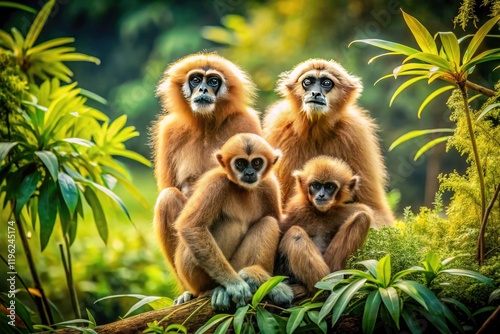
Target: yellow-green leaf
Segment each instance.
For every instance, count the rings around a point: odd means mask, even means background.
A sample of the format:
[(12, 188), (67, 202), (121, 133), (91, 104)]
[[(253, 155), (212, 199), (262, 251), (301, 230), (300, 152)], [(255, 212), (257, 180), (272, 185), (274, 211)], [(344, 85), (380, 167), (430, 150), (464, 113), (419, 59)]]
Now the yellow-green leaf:
[(474, 35), (469, 45), (464, 53), (463, 59), (462, 63), (465, 65), (472, 58), (482, 42), (488, 33), (493, 27), (500, 19), (500, 14), (491, 19), (486, 22)]
[(419, 81), (428, 78), (425, 76), (419, 76), (408, 80), (401, 85), (395, 92), (392, 97), (390, 101), (389, 106), (391, 106), (396, 97), (405, 89), (411, 85)]
[(452, 32), (438, 32), (443, 46), (444, 51), (448, 57), (448, 60), (455, 64), (455, 71), (457, 71), (460, 66), (460, 50), (457, 38)]
[(420, 107), (418, 111), (418, 118), (420, 118), (422, 110), (427, 106), (427, 104), (431, 102), (434, 98), (443, 93), (447, 91), (455, 88), (456, 87), (452, 85), (448, 85), (440, 88), (436, 90), (427, 97), (423, 102)]
[(349, 44), (349, 48), (353, 43), (362, 43), (367, 44), (378, 47), (382, 49), (398, 53), (409, 56), (420, 51), (402, 44), (387, 41), (378, 39), (363, 39), (361, 40), (357, 40), (353, 41)]
[(429, 64), (431, 64), (440, 67), (441, 69), (448, 70), (452, 70), (450, 63), (443, 58), (438, 55), (427, 53), (421, 52), (419, 52), (408, 56), (403, 62), (403, 64), (407, 63), (409, 60), (413, 59), (417, 59)]
[(98, 65), (100, 64), (100, 60), (98, 58), (78, 53), (73, 53), (69, 54), (65, 54), (61, 55), (57, 58), (60, 61), (85, 61), (92, 62)]
[(47, 41), (36, 46), (28, 49), (26, 52), (26, 56), (29, 56), (36, 53), (59, 46), (65, 44), (74, 42), (75, 39), (71, 37), (66, 37), (62, 38), (58, 38)]
[(437, 55), (438, 53), (435, 41), (429, 32), (417, 19), (401, 10), (405, 21), (412, 33), (417, 43), (423, 52), (429, 53)]
[(436, 128), (438, 129), (433, 129), (417, 130), (411, 131), (401, 136), (394, 141), (389, 148), (389, 152), (390, 151), (402, 143), (414, 138), (424, 135), (441, 132), (454, 132), (454, 130), (450, 128)]
[(45, 4), (36, 17), (28, 32), (28, 33), (24, 42), (24, 49), (27, 50), (33, 46), (47, 20), (52, 9), (56, 1), (54, 0), (50, 0)]
[(402, 75), (405, 72), (412, 70), (423, 70), (428, 71), (433, 68), (433, 65), (417, 63), (410, 63), (408, 64), (400, 65), (393, 70), (393, 74), (396, 79), (398, 75)]
[(2, 45), (6, 47), (11, 50), (13, 50), (15, 47), (15, 43), (13, 39), (9, 34), (2, 30), (0, 30), (0, 46)]
[(447, 141), (451, 136), (444, 136), (432, 140), (427, 143), (419, 149), (415, 155), (414, 160), (415, 161), (423, 154), (430, 149), (440, 143)]
[(396, 52), (388, 52), (390, 53), (386, 53), (375, 56), (370, 59), (369, 58), (368, 64), (370, 64), (375, 60), (381, 57), (392, 55), (399, 55), (402, 53)]

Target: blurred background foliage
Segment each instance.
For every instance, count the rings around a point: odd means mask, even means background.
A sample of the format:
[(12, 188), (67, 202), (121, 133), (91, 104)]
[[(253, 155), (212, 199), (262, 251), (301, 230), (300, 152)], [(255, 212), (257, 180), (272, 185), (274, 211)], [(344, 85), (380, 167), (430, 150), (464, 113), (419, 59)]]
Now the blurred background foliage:
[[(439, 186), (437, 176), (440, 172), (465, 171), (465, 160), (454, 150), (444, 155), (445, 145), (437, 147), (415, 162), (412, 158), (423, 143), (415, 140), (387, 154), (387, 149), (394, 140), (409, 130), (448, 127), (450, 113), (444, 96), (434, 101), (418, 120), (415, 109), (435, 87), (420, 84), (407, 90), (388, 108), (389, 100), (400, 82), (387, 79), (373, 87), (376, 80), (399, 64), (399, 60), (387, 58), (368, 66), (367, 61), (379, 51), (357, 43), (349, 48), (348, 43), (356, 39), (373, 38), (384, 39), (416, 45), (405, 25), (399, 7), (417, 18), (432, 32), (451, 30), (459, 2), (448, 0), (429, 2), (405, 0), (331, 0), (261, 1), (225, 0), (196, 1), (96, 0), (78, 1), (58, 0), (49, 20), (40, 37), (40, 42), (62, 36), (72, 36), (79, 51), (99, 58), (102, 64), (72, 63), (71, 68), (78, 85), (108, 99), (108, 105), (98, 107), (113, 119), (125, 114), (142, 135), (127, 142), (127, 148), (149, 157), (148, 130), (161, 111), (154, 93), (155, 87), (166, 66), (182, 56), (203, 50), (215, 50), (249, 71), (260, 91), (255, 107), (262, 112), (279, 97), (274, 91), (278, 73), (289, 70), (297, 63), (316, 56), (337, 60), (353, 74), (362, 78), (365, 88), (359, 103), (369, 110), (380, 126), (380, 137), (390, 178), (389, 186), (398, 216), (402, 216), (403, 209), (409, 205), (415, 213), (421, 205), (431, 206)], [(136, 301), (123, 299), (119, 303), (108, 301), (92, 304), (98, 298), (119, 293), (138, 293), (148, 295), (174, 296), (177, 292), (152, 235), (152, 210), (157, 194), (152, 169), (125, 160), (131, 170), (136, 184), (151, 206), (146, 210), (123, 189), (116, 190), (128, 207), (135, 225), (135, 229), (119, 214), (111, 223), (107, 249), (92, 224), (78, 230), (77, 242), (71, 247), (74, 254), (74, 278), (78, 285), (82, 306), (91, 309), (99, 324), (114, 320)], [(65, 319), (70, 311), (64, 276), (55, 242), (38, 258), (43, 280), (51, 283), (46, 288), (52, 300), (59, 306)], [(33, 14), (8, 8), (0, 8), (0, 28), (8, 31), (15, 25), (24, 35), (34, 18)], [(494, 64), (479, 69), (474, 81), (489, 87), (500, 78), (500, 71), (493, 72)], [(22, 272), (24, 257), (19, 246), (16, 259), (21, 276), (30, 276)], [(477, 6), (475, 15), (485, 19), (490, 9)], [(44, 0), (20, 1), (39, 10)], [(482, 48), (493, 48), (498, 39), (487, 39)], [(454, 31), (460, 36), (467, 34), (458, 25)], [(444, 193), (443, 201), (446, 206), (450, 194)], [(2, 211), (2, 222), (7, 219)], [(471, 23), (467, 29), (475, 30)]]

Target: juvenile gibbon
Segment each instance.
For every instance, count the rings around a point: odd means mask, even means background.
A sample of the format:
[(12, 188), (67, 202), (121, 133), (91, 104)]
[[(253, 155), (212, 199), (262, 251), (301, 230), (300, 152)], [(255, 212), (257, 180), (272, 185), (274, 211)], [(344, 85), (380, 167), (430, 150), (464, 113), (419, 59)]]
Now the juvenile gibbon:
[(374, 211), (374, 227), (393, 224), (394, 217), (389, 207), (384, 189), (386, 182), (386, 171), (376, 133), (377, 127), (374, 121), (365, 110), (356, 105), (356, 100), (362, 90), (362, 85), (359, 79), (348, 74), (342, 66), (334, 61), (319, 59), (311, 59), (296, 66), (292, 71), (282, 73), (278, 82), (278, 91), (284, 98), (268, 108), (264, 121), (264, 137), (272, 146), (281, 150), (283, 154), (275, 169), (282, 191), (282, 200), (285, 204), (292, 195), (294, 182), (292, 171), (301, 168), (306, 161), (318, 155), (329, 155), (347, 161), (354, 171), (359, 174), (363, 181), (359, 186), (354, 200), (370, 206)]
[[(262, 138), (254, 134), (239, 134), (230, 138), (215, 155), (220, 166), (205, 173), (198, 182), (192, 195), (188, 200), (175, 223), (175, 227), (179, 235), (178, 245), (175, 254), (175, 265), (179, 279), (187, 291), (175, 300), (177, 305), (197, 296), (212, 294), (212, 306), (217, 310), (228, 309), (232, 300), (238, 307), (244, 305), (261, 284), (268, 280), (274, 268), (274, 261), (278, 246), (280, 233), (278, 221), (281, 215), (281, 208), (279, 186), (271, 170), (281, 154), (275, 150)], [(269, 294), (272, 301), (279, 304), (289, 304), (294, 296), (288, 285), (280, 283)]]
[(318, 156), (308, 161), (302, 170), (293, 173), (296, 180), (295, 194), (288, 203), (285, 209), (285, 217), (280, 224), (280, 229), (283, 235), (279, 248), (278, 273), (292, 276), (303, 284), (309, 293), (313, 292), (315, 283), (331, 272), (344, 269), (347, 258), (359, 248), (364, 243), (373, 218), (373, 211), (366, 205), (359, 203), (349, 203), (355, 195), (360, 183), (360, 177), (354, 173), (345, 161), (327, 156)]
[(165, 257), (174, 269), (174, 252), (177, 246), (177, 238), (173, 224), (188, 198), (192, 193), (194, 184), (204, 172), (218, 165), (212, 153), (221, 147), (224, 142), (234, 135), (241, 132), (262, 134), (258, 115), (251, 107), (255, 94), (255, 86), (246, 74), (231, 62), (214, 53), (199, 53), (182, 58), (168, 67), (157, 88), (157, 95), (161, 102), (164, 113), (154, 125), (151, 138), (154, 154), (155, 176), (160, 193), (156, 202), (154, 218), (154, 228)]

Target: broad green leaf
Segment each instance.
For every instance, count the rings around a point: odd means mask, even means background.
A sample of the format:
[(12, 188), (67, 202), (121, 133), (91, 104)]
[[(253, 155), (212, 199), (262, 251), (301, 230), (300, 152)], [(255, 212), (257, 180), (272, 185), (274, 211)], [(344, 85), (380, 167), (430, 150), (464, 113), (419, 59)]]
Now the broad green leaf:
[(235, 334), (240, 334), (243, 327), (244, 320), (249, 308), (249, 305), (247, 305), (237, 309), (234, 315), (233, 322), (233, 327)]
[(316, 324), (321, 331), (326, 334), (328, 330), (328, 326), (326, 321), (325, 320), (321, 320), (320, 322), (320, 315), (318, 311), (309, 311), (307, 314), (310, 320), (315, 324)]
[(13, 2), (9, 1), (0, 1), (0, 7), (7, 7), (14, 8), (22, 10), (29, 12), (33, 14), (36, 14), (37, 11), (33, 8), (29, 6)]
[(443, 70), (450, 71), (448, 72), (453, 72), (453, 68), (451, 66), (450, 62), (449, 62), (445, 59), (437, 55), (423, 52), (419, 52), (408, 56), (408, 57), (403, 60), (403, 64), (405, 64), (409, 61), (413, 59), (417, 59), (424, 62), (425, 63), (433, 65), (438, 67)]
[(133, 305), (126, 313), (123, 317), (124, 318), (125, 318), (131, 314), (133, 312), (143, 306), (149, 304), (162, 298), (163, 297), (153, 296), (149, 296), (142, 299)]
[(29, 30), (24, 43), (24, 49), (27, 50), (33, 46), (48, 18), (52, 9), (56, 2), (55, 0), (49, 0), (42, 8), (36, 17)]
[(19, 143), (17, 142), (0, 142), (0, 163), (3, 162), (3, 161), (13, 147), (14, 147)]
[(94, 218), (99, 234), (101, 238), (105, 244), (107, 243), (108, 233), (108, 228), (106, 219), (104, 211), (98, 198), (95, 192), (91, 187), (87, 186), (85, 189), (84, 194), (85, 197), (92, 210)]
[(74, 181), (69, 175), (63, 172), (58, 173), (58, 181), (61, 194), (69, 210), (71, 215), (73, 215), (75, 211), (78, 202), (79, 196), (78, 190)]
[(158, 299), (148, 303), (154, 310), (162, 309), (173, 305), (173, 301), (171, 298), (165, 297), (161, 297)]
[(304, 317), (304, 316), (308, 310), (307, 308), (298, 308), (291, 312), (291, 313), (287, 323), (286, 329), (286, 333), (288, 334), (292, 334), (298, 328), (302, 321)]
[(434, 133), (445, 132), (449, 132), (453, 133), (454, 131), (453, 129), (447, 128), (439, 128), (435, 129), (417, 130), (411, 131), (401, 136), (394, 141), (389, 148), (389, 152), (390, 151), (402, 143), (403, 143), (409, 140), (420, 136)]
[(380, 292), (377, 290), (371, 292), (368, 296), (366, 300), (362, 321), (362, 325), (363, 333), (371, 334), (375, 327), (378, 317), (381, 300)]
[(426, 309), (429, 310), (429, 309), (424, 299), (419, 293), (417, 289), (414, 285), (410, 284), (407, 283), (410, 281), (399, 281), (401, 282), (396, 282), (393, 286), (393, 287), (398, 288), (416, 301)]
[(349, 288), (349, 285), (345, 285), (341, 287), (332, 291), (330, 295), (325, 302), (319, 313), (319, 322), (323, 321), (325, 318), (337, 305), (339, 298), (345, 290)]
[(285, 276), (276, 276), (271, 278), (260, 286), (254, 294), (252, 298), (252, 306), (256, 307), (267, 294), (276, 286), (286, 278)]
[(206, 332), (218, 323), (224, 320), (232, 317), (232, 315), (226, 314), (216, 314), (211, 318), (201, 327), (194, 333), (197, 334), (202, 334)]
[(427, 271), (423, 268), (418, 266), (414, 266), (410, 268), (409, 269), (403, 270), (393, 275), (391, 282), (391, 283), (395, 282), (405, 276), (410, 274), (417, 273), (421, 273)]
[(434, 54), (438, 55), (436, 44), (432, 36), (428, 31), (417, 19), (401, 10), (405, 21), (407, 25), (410, 29), (417, 43), (423, 52)]
[(431, 101), (439, 95), (447, 91), (454, 89), (456, 87), (453, 85), (449, 85), (440, 88), (431, 93), (422, 103), (418, 111), (418, 118), (420, 118), (423, 110)]
[(44, 164), (49, 172), (53, 180), (57, 180), (58, 176), (59, 166), (58, 160), (55, 154), (50, 151), (36, 151), (35, 153), (40, 159)]
[(331, 323), (332, 321), (332, 329), (334, 325), (335, 325), (347, 306), (359, 289), (361, 289), (367, 280), (365, 279), (359, 279), (348, 284), (348, 288), (343, 291), (336, 304), (336, 307), (333, 309)]
[(228, 319), (227, 319), (219, 325), (215, 331), (214, 330), (214, 334), (224, 334), (227, 332), (230, 325), (232, 321), (232, 319), (230, 318)]
[(100, 298), (94, 301), (94, 305), (95, 304), (104, 300), (112, 299), (117, 298), (129, 297), (141, 299), (141, 300), (145, 298), (150, 297), (145, 295), (139, 294), (119, 294), (117, 295), (112, 295)]
[(259, 328), (262, 333), (284, 333), (284, 329), (283, 327), (282, 329), (276, 320), (271, 313), (264, 308), (260, 306), (257, 306), (256, 309), (257, 323)]
[(471, 61), (464, 65), (463, 64), (462, 71), (466, 72), (467, 71), (478, 64), (481, 63), (492, 61), (500, 60), (500, 53), (495, 53), (495, 54), (485, 57), (483, 57), (474, 61)]
[(469, 62), (469, 61), (474, 55), (482, 42), (488, 33), (495, 25), (500, 19), (500, 14), (487, 21), (476, 33), (475, 33), (464, 54), (462, 63), (465, 64)]
[(382, 282), (382, 287), (386, 287), (390, 284), (391, 278), (391, 266), (390, 255), (386, 255), (381, 259), (379, 260), (376, 271), (377, 271), (377, 277), (380, 282)]
[(455, 65), (453, 68), (457, 73), (460, 66), (460, 51), (459, 44), (457, 38), (455, 34), (451, 32), (438, 32), (443, 46), (444, 51), (447, 56), (449, 61), (451, 61)]
[(400, 317), (400, 310), (399, 297), (395, 288), (393, 287), (386, 288), (379, 288), (381, 299), (385, 306), (395, 323), (397, 328), (400, 329), (399, 321)]
[(57, 214), (57, 207), (56, 203), (57, 197), (57, 190), (55, 181), (51, 180), (47, 175), (45, 178), (39, 190), (40, 191), (38, 203), (38, 212), (40, 220), (40, 238), (41, 252), (46, 248), (54, 227)]
[(378, 39), (363, 39), (361, 40), (357, 40), (353, 41), (349, 44), (349, 48), (353, 43), (362, 43), (371, 45), (386, 50), (399, 53), (407, 56), (420, 52), (415, 49), (402, 44), (387, 41)]
[(41, 178), (41, 174), (36, 168), (32, 173), (28, 174), (23, 180), (19, 186), (19, 189), (17, 193), (16, 205), (15, 212), (15, 216), (19, 218), (22, 208), (24, 207), (35, 191), (37, 187), (37, 185)]
[(30, 56), (30, 55), (38, 53), (45, 50), (60, 46), (61, 45), (74, 42), (75, 39), (71, 37), (64, 37), (62, 38), (58, 38), (47, 41), (40, 44), (34, 47), (30, 48), (26, 51), (26, 56)]
[(378, 279), (377, 270), (378, 261), (377, 261), (373, 259), (369, 259), (371, 260), (367, 260), (356, 263), (365, 266), (368, 270), (374, 277)]
[(457, 328), (460, 333), (465, 333), (465, 332), (459, 320), (455, 314), (455, 313), (450, 310), (447, 306), (443, 304), (443, 311), (446, 318), (451, 324)]
[(400, 74), (412, 70), (423, 70), (427, 72), (428, 71), (432, 68), (433, 68), (433, 65), (418, 63), (410, 63), (408, 64), (400, 65), (393, 70), (393, 74), (396, 79)]
[(481, 274), (471, 270), (461, 269), (444, 269), (446, 270), (441, 270), (440, 273), (445, 273), (458, 276), (469, 277), (477, 280), (481, 282), (490, 286), (495, 287), (493, 280)]
[[(442, 304), (433, 292), (428, 288), (420, 283), (415, 281), (407, 280), (405, 282), (406, 287), (410, 286), (414, 288), (417, 292), (420, 297), (424, 300), (427, 309), (433, 314), (443, 319), (444, 319), (444, 315), (443, 311)], [(418, 302), (420, 299), (414, 299)]]
[(441, 262), (440, 258), (433, 252), (431, 251), (426, 254), (426, 256), (424, 265), (424, 267), (426, 263), (427, 265), (428, 270), (432, 270), (435, 273), (437, 273), (441, 267)]
[(414, 311), (410, 311), (405, 307), (404, 307), (401, 314), (408, 328), (412, 334), (422, 334), (423, 330), (419, 321), (416, 316), (417, 313)]
[(69, 211), (68, 207), (64, 200), (62, 196), (59, 191), (58, 195), (57, 206), (58, 206), (59, 220), (61, 224), (62, 228), (63, 234), (67, 234), (69, 230), (71, 225), (75, 223), (73, 220), (74, 215), (71, 215)]
[(443, 142), (444, 142), (448, 141), (451, 136), (444, 136), (433, 139), (421, 147), (416, 153), (414, 157), (414, 161), (415, 161), (420, 158), (423, 154), (433, 147)]
[(391, 106), (396, 97), (405, 89), (411, 85), (421, 80), (423, 80), (427, 78), (426, 76), (419, 76), (408, 80), (401, 85), (400, 86), (394, 93), (390, 101), (389, 106)]
[(415, 310), (417, 311), (422, 315), (431, 323), (435, 326), (439, 333), (447, 334), (451, 334), (454, 333), (450, 330), (445, 318), (444, 313), (442, 310), (442, 306), (440, 307), (441, 311), (441, 315), (439, 316), (435, 313), (430, 312), (424, 309), (419, 308), (421, 309)]

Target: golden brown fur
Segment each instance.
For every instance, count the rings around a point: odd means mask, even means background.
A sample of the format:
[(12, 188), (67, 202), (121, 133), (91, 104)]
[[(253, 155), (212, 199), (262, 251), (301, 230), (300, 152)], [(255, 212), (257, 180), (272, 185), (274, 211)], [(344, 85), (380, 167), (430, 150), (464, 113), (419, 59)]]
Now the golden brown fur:
[[(255, 111), (250, 108), (255, 94), (255, 87), (246, 74), (231, 62), (214, 53), (199, 53), (182, 58), (168, 67), (157, 89), (157, 95), (161, 102), (164, 113), (154, 126), (152, 137), (157, 185), (160, 192), (155, 208), (154, 226), (163, 252), (170, 265), (174, 265), (174, 253), (177, 243), (177, 237), (172, 225), (187, 199), (193, 192), (193, 186), (203, 173), (217, 165), (212, 153), (234, 134), (245, 132), (261, 134), (259, 119)], [(198, 110), (192, 109), (194, 92), (190, 90), (189, 80), (193, 73), (219, 76), (222, 82), (220, 89), (213, 97), (216, 101), (209, 108)]]
[[(197, 184), (194, 193), (188, 200), (175, 223), (175, 227), (179, 233), (179, 241), (175, 256), (175, 265), (182, 284), (192, 295), (197, 296), (215, 288), (212, 304), (218, 309), (228, 308), (228, 297), (241, 306), (250, 298), (260, 284), (269, 279), (274, 267), (274, 260), (279, 240), (279, 231), (278, 220), (281, 214), (281, 205), (278, 184), (271, 170), (280, 153), (274, 150), (259, 136), (252, 134), (240, 134), (231, 137), (216, 156), (220, 166), (205, 173)], [(258, 178), (256, 182), (249, 184), (241, 181), (241, 176), (234, 167), (234, 162), (239, 158), (249, 159), (261, 158), (265, 161), (263, 167), (257, 172)], [(280, 303), (288, 303), (291, 298), (291, 291), (283, 283), (270, 296)]]
[[(319, 59), (312, 59), (297, 65), (292, 71), (283, 73), (278, 82), (278, 90), (284, 99), (271, 106), (267, 111), (264, 121), (264, 136), (269, 143), (283, 152), (283, 158), (278, 162), (275, 171), (281, 186), (283, 204), (292, 196), (294, 182), (292, 171), (301, 168), (306, 161), (313, 157), (324, 154), (345, 160), (362, 179), (355, 200), (370, 206), (375, 214), (374, 227), (393, 224), (393, 215), (388, 205), (384, 189), (386, 182), (386, 170), (376, 134), (377, 126), (365, 110), (356, 105), (356, 100), (362, 90), (360, 79), (348, 74), (342, 66), (336, 62)], [(310, 107), (304, 102), (305, 90), (301, 82), (308, 77), (318, 78), (323, 77), (333, 80), (334, 86), (325, 96), (326, 102), (325, 107)]]
[[(331, 272), (343, 269), (346, 263), (346, 259), (361, 246), (364, 242), (373, 218), (373, 212), (368, 206), (358, 203), (348, 203), (357, 190), (358, 177), (343, 160), (325, 156), (319, 156), (307, 162), (303, 170), (294, 173), (296, 180), (296, 192), (287, 205), (285, 211), (285, 217), (280, 224), (280, 229), (284, 235), (279, 245), (280, 263), (278, 273), (291, 275), (305, 285), (308, 292), (313, 292), (315, 283)], [(323, 184), (330, 182), (336, 184), (338, 188), (326, 206), (318, 206), (309, 188), (314, 181)]]

